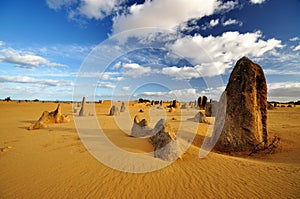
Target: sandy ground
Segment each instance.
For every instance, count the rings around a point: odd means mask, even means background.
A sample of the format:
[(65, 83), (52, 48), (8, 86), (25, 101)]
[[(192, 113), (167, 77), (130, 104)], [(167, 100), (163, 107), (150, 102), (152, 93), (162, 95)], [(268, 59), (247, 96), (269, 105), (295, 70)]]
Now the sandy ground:
[[(44, 110), (53, 111), (56, 107), (57, 103), (25, 102), (20, 103), (14, 102), (0, 102), (0, 198), (300, 198), (300, 108), (279, 108), (269, 111), (268, 125), (270, 133), (281, 137), (281, 149), (278, 153), (266, 155), (259, 154), (249, 157), (237, 157), (211, 152), (206, 158), (199, 159), (199, 149), (209, 126), (205, 124), (200, 124), (195, 139), (184, 155), (182, 160), (178, 160), (163, 169), (147, 173), (127, 173), (112, 169), (101, 163), (89, 153), (83, 145), (77, 133), (72, 114), (72, 104), (62, 103), (62, 113), (71, 115), (71, 123), (53, 124), (46, 129), (28, 131), (27, 128), (30, 124), (38, 119)], [(153, 148), (146, 139), (129, 137), (125, 132), (130, 129), (132, 123), (127, 123), (122, 131), (114, 121), (114, 117), (108, 116), (110, 103), (96, 104), (96, 116), (107, 137), (115, 144), (124, 150), (136, 153), (152, 152)], [(168, 122), (177, 130), (180, 125), (187, 130), (196, 124), (186, 119), (194, 115), (195, 110), (178, 110), (172, 113), (166, 113)], [(151, 117), (150, 126), (154, 126), (155, 122), (159, 119), (153, 108), (140, 105), (130, 105), (129, 108), (131, 117), (137, 114), (147, 117)], [(143, 109), (145, 113), (139, 113), (139, 109)], [(120, 117), (126, 117), (121, 113)], [(124, 161), (120, 159), (120, 164)]]

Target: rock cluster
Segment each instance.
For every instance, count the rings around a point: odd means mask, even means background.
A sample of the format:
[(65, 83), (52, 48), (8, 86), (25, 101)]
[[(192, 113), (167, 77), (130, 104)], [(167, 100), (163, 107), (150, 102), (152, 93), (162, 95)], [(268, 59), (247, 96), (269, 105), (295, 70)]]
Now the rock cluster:
[(194, 116), (193, 120), (194, 122), (203, 123), (208, 123), (208, 120), (207, 120), (205, 115), (200, 111)]
[(149, 142), (154, 146), (154, 157), (160, 158), (167, 161), (173, 161), (179, 158), (181, 158), (181, 152), (178, 144), (176, 140), (176, 136), (172, 128), (167, 124), (166, 123), (164, 119), (162, 119), (158, 121), (153, 130), (152, 130), (154, 135), (153, 136), (149, 138)]
[(143, 137), (147, 136), (152, 135), (152, 130), (148, 125), (148, 121), (146, 119), (142, 119), (138, 116), (135, 116), (133, 125), (131, 129), (131, 136), (136, 137)]
[(136, 137), (143, 137), (150, 136), (149, 141), (153, 146), (154, 148), (154, 157), (160, 158), (167, 161), (172, 161), (181, 158), (181, 151), (179, 147), (179, 145), (176, 139), (176, 136), (173, 129), (166, 123), (164, 119), (159, 120), (153, 129), (150, 128), (146, 119), (142, 119), (137, 116), (135, 116), (133, 125), (131, 129), (131, 136)]
[(70, 120), (69, 116), (61, 114), (61, 107), (59, 103), (56, 109), (57, 110), (51, 111), (53, 112), (44, 111), (42, 115), (39, 119), (29, 127), (29, 130), (31, 130), (45, 128), (47, 127), (47, 124), (56, 123), (63, 123), (70, 122)]

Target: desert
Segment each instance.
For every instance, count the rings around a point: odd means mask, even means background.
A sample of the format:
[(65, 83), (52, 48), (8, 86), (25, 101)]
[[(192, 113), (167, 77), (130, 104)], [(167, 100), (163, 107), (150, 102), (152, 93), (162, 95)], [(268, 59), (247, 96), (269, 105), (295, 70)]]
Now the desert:
[(300, 0), (281, 1), (277, 0), (119, 0), (45, 0), (37, 1), (1, 0), (0, 6), (0, 199), (65, 198), (149, 199), (232, 198), (258, 199), (265, 198), (300, 198), (300, 31), (299, 27), (300, 11)]
[[(30, 131), (26, 130), (40, 115), (42, 110), (53, 110), (57, 107), (57, 103), (47, 102), (9, 102), (1, 101), (1, 150), (0, 155), (1, 169), (0, 182), (1, 198), (39, 198), (43, 197), (54, 198), (139, 198), (201, 198), (205, 197), (214, 198), (240, 197), (255, 198), (297, 198), (299, 194), (300, 164), (299, 152), (300, 140), (299, 129), (300, 107), (280, 107), (268, 111), (268, 124), (270, 133), (278, 135), (281, 139), (281, 149), (273, 154), (256, 154), (252, 156), (234, 156), (212, 152), (202, 159), (199, 158), (199, 150), (209, 124), (200, 123), (196, 136), (191, 145), (181, 159), (160, 170), (148, 173), (136, 174), (123, 172), (112, 169), (97, 161), (86, 149), (81, 142), (76, 130), (73, 118), (72, 103), (61, 103), (63, 114), (67, 114), (72, 118), (70, 123), (53, 124), (44, 129)], [(105, 132), (111, 141), (119, 147), (132, 152), (139, 153), (152, 151), (153, 147), (146, 139), (134, 138), (127, 135), (117, 127), (112, 116), (108, 116), (111, 107), (110, 103), (96, 103), (97, 117), (104, 129), (110, 129)], [(176, 112), (166, 112), (168, 123), (176, 125), (182, 113), (187, 118), (194, 116), (195, 110), (176, 109)], [(136, 102), (130, 102), (128, 108), (133, 115), (138, 114), (141, 108), (146, 110), (150, 107)], [(119, 160), (120, 164), (124, 160)]]

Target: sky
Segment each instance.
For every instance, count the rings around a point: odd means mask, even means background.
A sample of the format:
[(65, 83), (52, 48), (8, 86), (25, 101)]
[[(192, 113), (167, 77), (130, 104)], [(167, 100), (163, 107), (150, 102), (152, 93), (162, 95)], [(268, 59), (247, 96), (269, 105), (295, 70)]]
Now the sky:
[(89, 100), (111, 99), (116, 100), (135, 100), (139, 98), (188, 101), (193, 101), (196, 97), (206, 95), (209, 99), (217, 100), (226, 87), (230, 73), (239, 58), (246, 56), (263, 68), (268, 83), (268, 101), (300, 101), (300, 0), (188, 0), (149, 0), (145, 1), (117, 0), (43, 0), (37, 1), (1, 0), (0, 5), (0, 100), (9, 97), (16, 100), (32, 99), (47, 100), (78, 100), (84, 96)]

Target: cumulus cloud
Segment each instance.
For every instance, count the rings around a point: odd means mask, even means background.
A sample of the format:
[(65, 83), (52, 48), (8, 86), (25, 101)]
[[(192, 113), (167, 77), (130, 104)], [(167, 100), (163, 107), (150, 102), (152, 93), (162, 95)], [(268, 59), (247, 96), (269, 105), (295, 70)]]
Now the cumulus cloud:
[(43, 85), (48, 86), (74, 86), (74, 84), (72, 81), (62, 80), (43, 79), (39, 79), (26, 76), (0, 76), (0, 82), (3, 83), (26, 83)]
[(300, 49), (300, 43), (298, 46), (294, 47), (293, 51), (299, 51)]
[(110, 82), (99, 82), (97, 86), (99, 88), (111, 88), (112, 89), (116, 87), (116, 85)]
[(285, 68), (281, 68), (280, 70), (278, 69), (274, 69), (266, 68), (268, 69), (264, 69), (264, 73), (267, 75), (300, 75), (300, 71), (292, 70), (288, 70)]
[(287, 101), (294, 100), (299, 100), (300, 92), (300, 83), (298, 82), (279, 82), (275, 83), (272, 83), (268, 84), (268, 94), (269, 100), (276, 100), (280, 101), (283, 100)]
[(298, 37), (294, 37), (289, 39), (291, 41), (298, 41), (300, 38)]
[(266, 1), (267, 0), (251, 0), (249, 1), (253, 4), (260, 4)]
[(49, 60), (40, 56), (35, 55), (32, 53), (25, 52), (19, 51), (12, 49), (4, 49), (0, 51), (0, 53), (3, 55), (0, 55), (0, 61), (3, 62), (15, 64), (19, 66), (23, 66), (40, 67), (45, 66), (54, 67), (61, 66), (65, 66), (65, 65), (49, 61)]
[(219, 24), (219, 19), (215, 19), (215, 20), (212, 19), (209, 24), (210, 24), (211, 27), (213, 27)]
[(131, 88), (126, 86), (121, 88), (123, 89), (121, 90), (125, 91), (129, 91), (130, 89)]
[(151, 73), (151, 67), (148, 67), (142, 66), (136, 63), (125, 63), (127, 64), (123, 64), (122, 71), (123, 74), (130, 77), (136, 77), (144, 75), (149, 75), (147, 74)]
[(120, 81), (124, 79), (125, 78), (117, 75), (121, 75), (119, 73), (105, 72), (101, 75), (101, 79), (103, 80), (116, 81)]
[[(200, 35), (191, 36), (187, 36), (177, 39), (174, 43), (166, 45), (170, 50), (176, 54), (180, 55), (185, 58), (196, 67), (194, 67), (194, 71), (198, 71), (202, 73), (200, 74), (211, 76), (221, 74), (227, 69), (232, 67), (233, 63), (241, 57), (243, 56), (256, 57), (261, 57), (265, 53), (274, 49), (283, 47), (280, 40), (273, 39), (263, 40), (261, 32), (257, 31), (258, 32), (241, 34), (238, 32), (226, 32), (221, 35), (216, 37), (212, 36), (204, 37)], [(191, 74), (192, 72), (191, 68), (186, 67), (185, 69), (178, 69), (174, 68), (169, 69), (165, 69), (169, 72), (184, 72), (181, 74)]]
[(71, 0), (46, 0), (48, 7), (52, 9), (57, 10), (63, 8), (64, 6), (66, 10), (69, 18), (77, 20), (76, 19), (76, 17), (83, 17), (89, 19), (102, 19), (107, 16), (113, 13), (124, 0)]
[[(202, 30), (206, 30), (207, 29), (212, 28), (218, 25), (220, 20), (218, 19), (213, 19), (211, 20), (209, 21), (211, 22), (208, 22), (202, 25), (201, 28)], [(185, 24), (182, 26), (180, 27), (186, 30), (195, 30), (199, 28), (198, 26), (187, 27)]]
[(134, 4), (129, 9), (129, 13), (122, 14), (115, 17), (113, 21), (113, 33), (116, 33), (131, 29), (143, 28), (148, 27), (153, 27), (171, 30), (173, 30), (178, 26), (183, 23), (191, 19), (196, 18), (200, 18), (211, 15), (217, 12), (225, 10), (233, 9), (237, 2), (231, 1), (224, 3), (218, 0), (213, 0), (209, 1), (203, 0), (190, 0), (188, 3), (184, 0), (154, 0), (152, 1), (147, 1), (143, 4), (138, 5)]
[(192, 88), (188, 88), (186, 89), (174, 90), (170, 91), (160, 92), (143, 92), (138, 95), (141, 97), (149, 98), (153, 99), (157, 99), (162, 100), (160, 99), (167, 100), (171, 100), (176, 99), (180, 101), (186, 101), (195, 100), (198, 96), (197, 92), (196, 94), (196, 89)]
[(94, 18), (97, 19), (101, 19), (110, 14), (114, 9), (121, 1), (119, 0), (81, 0), (81, 4), (78, 10), (80, 14), (85, 16), (90, 19)]
[(233, 25), (237, 25), (241, 26), (244, 24), (242, 22), (235, 19), (229, 19), (225, 21), (221, 24), (224, 26)]
[(162, 74), (168, 75), (178, 80), (189, 80), (193, 78), (205, 77), (209, 77), (222, 74), (225, 72), (225, 67), (222, 66), (223, 62), (213, 62), (211, 63), (204, 63), (200, 65), (192, 66), (177, 67), (175, 66), (162, 68)]
[(57, 10), (63, 7), (64, 6), (69, 6), (77, 2), (77, 0), (46, 0), (46, 2), (49, 8), (56, 10)]
[(112, 69), (117, 69), (121, 66), (121, 62), (119, 62), (115, 63), (112, 67)]

